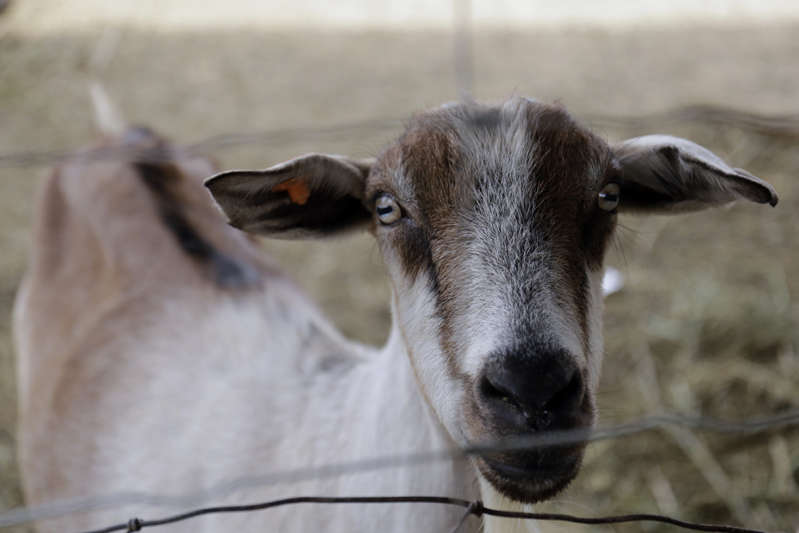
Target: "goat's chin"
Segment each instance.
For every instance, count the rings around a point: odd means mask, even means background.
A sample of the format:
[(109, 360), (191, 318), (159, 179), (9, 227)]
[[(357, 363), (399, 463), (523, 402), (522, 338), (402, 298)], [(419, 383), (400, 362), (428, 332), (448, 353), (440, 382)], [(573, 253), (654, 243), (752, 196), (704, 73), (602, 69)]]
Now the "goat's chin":
[(477, 468), (484, 479), (500, 494), (513, 501), (524, 503), (537, 503), (552, 498), (565, 489), (578, 474), (582, 461), (584, 445), (565, 449), (559, 449), (557, 454), (551, 452), (545, 453), (546, 457), (540, 457), (538, 453), (504, 454), (500, 456), (482, 457), (476, 459)]

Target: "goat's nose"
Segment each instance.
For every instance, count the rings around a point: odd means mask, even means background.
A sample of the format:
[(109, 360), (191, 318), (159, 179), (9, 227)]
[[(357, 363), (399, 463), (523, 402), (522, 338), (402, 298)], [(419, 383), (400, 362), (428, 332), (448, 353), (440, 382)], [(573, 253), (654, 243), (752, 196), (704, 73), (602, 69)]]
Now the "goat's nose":
[(520, 430), (567, 429), (577, 422), (585, 395), (584, 382), (579, 369), (569, 354), (561, 349), (534, 353), (516, 352), (493, 357), (485, 367), (478, 389), (478, 400), (484, 414), (509, 424)]

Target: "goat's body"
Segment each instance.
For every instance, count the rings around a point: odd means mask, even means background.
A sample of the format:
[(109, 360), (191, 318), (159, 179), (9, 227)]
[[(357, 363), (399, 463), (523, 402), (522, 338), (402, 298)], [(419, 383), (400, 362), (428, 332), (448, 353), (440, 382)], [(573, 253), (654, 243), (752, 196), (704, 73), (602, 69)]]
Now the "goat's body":
[[(15, 319), (19, 358), (21, 464), (30, 505), (83, 496), (135, 491), (178, 497), (216, 487), (238, 478), (278, 471), (309, 468), (419, 450), (441, 449), (449, 445), (419, 394), (408, 360), (394, 341), (380, 353), (342, 339), (318, 311), (291, 282), (259, 259), (253, 245), (240, 237), (228, 252), (258, 271), (259, 282), (243, 289), (224, 290), (201, 275), (192, 260), (177, 248), (130, 171), (115, 171), (107, 178), (79, 164), (54, 175), (45, 186), (33, 263), (18, 297)], [(315, 510), (298, 507), (203, 519), (176, 528), (189, 531), (261, 530), (310, 531), (354, 531), (366, 524), (381, 524), (381, 529), (403, 531), (452, 527), (458, 510), (426, 507), (419, 511), (378, 506), (345, 506)], [(298, 495), (344, 495), (425, 494), (465, 496), (472, 486), (465, 464), (443, 463), (364, 472), (360, 474), (250, 488), (205, 503), (248, 502)], [(93, 528), (124, 520), (131, 513), (153, 518), (181, 507), (128, 507), (41, 523), (42, 530), (65, 531)], [(68, 180), (77, 180), (87, 171), (97, 182), (82, 181), (83, 193), (96, 192), (92, 214), (71, 202)], [(115, 211), (113, 218), (92, 218), (102, 203)], [(127, 204), (112, 205), (115, 196), (103, 196), (114, 178), (113, 189)], [(219, 231), (231, 232), (218, 220)]]

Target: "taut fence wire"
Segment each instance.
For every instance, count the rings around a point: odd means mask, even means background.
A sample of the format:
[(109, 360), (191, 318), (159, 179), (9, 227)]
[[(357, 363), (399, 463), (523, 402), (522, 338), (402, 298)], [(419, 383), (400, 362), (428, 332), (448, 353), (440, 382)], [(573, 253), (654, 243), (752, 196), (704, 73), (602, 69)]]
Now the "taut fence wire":
[[(170, 495), (131, 491), (78, 499), (66, 500), (29, 507), (23, 507), (0, 513), (0, 527), (9, 527), (81, 512), (86, 512), (132, 505), (162, 507), (194, 507), (241, 490), (313, 480), (328, 479), (347, 475), (400, 467), (410, 467), (472, 456), (598, 441), (625, 437), (670, 426), (678, 426), (704, 432), (733, 435), (748, 435), (799, 426), (799, 409), (792, 409), (770, 416), (737, 421), (728, 421), (705, 417), (687, 416), (673, 413), (650, 416), (619, 425), (602, 427), (592, 430), (576, 430), (549, 432), (485, 443), (476, 443), (460, 449), (441, 450), (371, 458), (354, 461), (269, 472), (261, 475), (238, 478), (224, 482), (205, 490), (179, 495)], [(594, 524), (649, 520), (702, 531), (742, 532), (756, 530), (690, 523), (661, 515), (629, 515), (613, 517), (584, 518), (566, 515), (540, 513), (512, 517), (545, 520), (566, 520), (578, 523)], [(347, 502), (328, 497), (304, 497), (299, 499), (279, 500), (284, 503), (267, 502), (253, 506), (214, 507), (201, 509), (180, 515), (185, 519), (214, 512), (237, 512), (262, 509), (295, 503), (367, 503), (365, 501)], [(496, 516), (512, 516), (501, 511), (483, 509), (482, 513)], [(143, 522), (148, 526), (161, 525), (159, 521)], [(395, 503), (376, 497), (375, 503)], [(609, 520), (605, 522), (592, 522), (592, 520)], [(103, 531), (116, 531), (120, 529), (108, 529)], [(325, 502), (310, 499), (325, 499)]]
[[(640, 129), (651, 125), (700, 122), (714, 126), (733, 127), (771, 137), (799, 140), (799, 114), (763, 114), (712, 105), (689, 105), (662, 112), (632, 115), (592, 114), (581, 115), (586, 122), (596, 127)], [(249, 133), (216, 135), (178, 146), (181, 150), (191, 154), (206, 155), (229, 148), (251, 145), (284, 146), (298, 141), (328, 140), (349, 136), (370, 136), (399, 130), (404, 120), (393, 116), (368, 120), (347, 122), (319, 127), (280, 128)], [(127, 161), (144, 157), (149, 161), (168, 160), (172, 155), (164, 153), (160, 159), (158, 154), (145, 154), (120, 147), (101, 147), (93, 149), (71, 150), (42, 150), (0, 154), (0, 168), (17, 168), (57, 164), (77, 157), (83, 160), (122, 160)]]

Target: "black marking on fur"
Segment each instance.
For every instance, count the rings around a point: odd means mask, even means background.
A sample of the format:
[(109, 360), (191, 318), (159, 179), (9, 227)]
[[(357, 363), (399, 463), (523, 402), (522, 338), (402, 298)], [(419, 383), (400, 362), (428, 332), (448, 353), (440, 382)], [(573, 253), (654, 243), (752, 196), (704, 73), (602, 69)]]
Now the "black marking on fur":
[(138, 161), (132, 164), (155, 200), (158, 213), (162, 221), (174, 238), (179, 247), (190, 257), (202, 266), (216, 284), (225, 289), (245, 288), (254, 285), (259, 280), (255, 268), (218, 250), (191, 224), (182, 208), (181, 202), (174, 190), (174, 183), (182, 177), (178, 169), (170, 163), (159, 163)]

